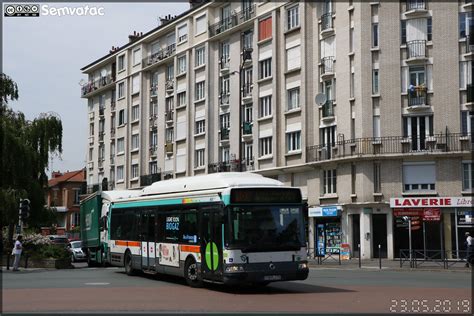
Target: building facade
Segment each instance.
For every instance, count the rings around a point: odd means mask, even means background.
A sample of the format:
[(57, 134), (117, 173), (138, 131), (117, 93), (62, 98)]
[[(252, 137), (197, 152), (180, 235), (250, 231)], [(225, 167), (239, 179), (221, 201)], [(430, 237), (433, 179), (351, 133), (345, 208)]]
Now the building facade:
[(48, 180), (48, 188), (46, 201), (48, 207), (55, 208), (58, 215), (57, 230), (60, 231), (69, 231), (75, 227), (80, 225), (80, 195), (84, 193), (84, 189), (86, 182), (86, 173), (84, 169), (63, 173), (53, 171), (51, 175), (51, 179)]
[[(256, 172), (301, 188), (309, 206), (308, 219), (309, 248), (316, 254), (322, 244), (326, 253), (341, 243), (350, 248), (353, 256), (395, 258), (408, 246), (406, 223), (402, 222), (404, 212), (389, 202), (396, 198), (449, 197), (472, 199), (473, 167), (471, 158), (474, 94), (472, 79), (473, 59), (473, 22), (471, 1), (442, 2), (425, 0), (387, 1), (256, 2), (245, 0), (241, 2), (207, 2), (199, 4), (177, 17), (165, 19), (162, 25), (146, 33), (135, 33), (129, 36), (129, 42), (81, 69), (89, 77), (81, 92), (82, 97), (88, 100), (89, 125), (87, 182), (91, 189), (100, 184), (109, 189), (139, 188), (160, 180), (216, 172), (237, 171)], [(412, 228), (417, 249), (434, 249), (447, 251), (452, 258), (463, 246), (459, 230), (471, 230), (472, 204), (440, 208), (440, 220), (428, 220), (421, 216)], [(430, 209), (419, 203), (420, 213)]]

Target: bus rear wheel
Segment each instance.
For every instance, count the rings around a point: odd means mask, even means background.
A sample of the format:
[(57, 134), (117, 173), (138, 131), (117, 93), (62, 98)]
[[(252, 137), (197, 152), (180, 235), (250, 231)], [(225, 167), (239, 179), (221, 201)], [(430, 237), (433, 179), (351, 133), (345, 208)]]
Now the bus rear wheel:
[(124, 260), (124, 265), (126, 274), (130, 276), (131, 276), (135, 275), (135, 271), (132, 266), (132, 257), (130, 252), (126, 252)]
[(200, 277), (196, 261), (192, 259), (188, 259), (186, 262), (185, 267), (185, 278), (188, 285), (195, 288), (201, 287), (203, 286), (203, 282)]

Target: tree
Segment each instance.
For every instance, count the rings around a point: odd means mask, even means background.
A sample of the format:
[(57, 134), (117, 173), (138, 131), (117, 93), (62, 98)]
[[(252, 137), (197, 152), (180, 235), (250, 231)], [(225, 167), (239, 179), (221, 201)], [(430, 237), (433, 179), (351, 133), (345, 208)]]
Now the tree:
[(50, 224), (54, 219), (49, 209), (45, 207), (45, 190), (47, 186), (47, 180), (46, 172), (51, 154), (62, 154), (62, 124), (59, 118), (51, 114), (42, 114), (32, 121), (26, 120), (23, 113), (12, 110), (8, 105), (8, 101), (17, 100), (19, 96), (17, 84), (7, 75), (1, 74), (0, 81), (1, 104), (0, 111), (0, 155), (1, 159), (0, 172), (0, 225), (3, 230), (4, 226), (9, 226), (9, 241), (13, 235), (13, 229), (18, 220), (19, 199), (28, 198), (31, 202), (30, 216), (27, 221), (31, 226), (38, 226)]

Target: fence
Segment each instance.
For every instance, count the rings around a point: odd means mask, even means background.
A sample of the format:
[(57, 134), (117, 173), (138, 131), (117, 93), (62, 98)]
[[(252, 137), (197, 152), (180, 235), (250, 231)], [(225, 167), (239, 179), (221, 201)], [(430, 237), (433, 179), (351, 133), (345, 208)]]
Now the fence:
[(400, 249), (399, 253), (400, 269), (405, 264), (409, 264), (410, 268), (417, 268), (427, 264), (425, 263), (431, 263), (443, 268), (448, 269), (453, 266), (457, 264), (464, 264), (468, 263), (467, 252), (466, 250), (455, 251), (449, 250), (442, 250), (434, 249), (436, 250), (413, 249), (411, 251), (408, 249)]

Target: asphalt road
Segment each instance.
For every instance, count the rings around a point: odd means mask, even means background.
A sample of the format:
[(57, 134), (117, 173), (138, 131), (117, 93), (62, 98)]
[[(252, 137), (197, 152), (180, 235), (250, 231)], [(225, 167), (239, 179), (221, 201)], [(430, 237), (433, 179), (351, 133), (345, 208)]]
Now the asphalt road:
[(113, 268), (84, 268), (66, 270), (43, 270), (16, 272), (6, 271), (2, 272), (3, 292), (3, 312), (110, 312), (127, 311), (178, 312), (266, 312), (371, 313), (410, 312), (444, 312), (472, 314), (472, 274), (440, 271), (361, 271), (311, 268), (309, 279), (303, 281), (274, 283), (264, 288), (232, 288), (213, 285), (200, 289), (194, 289), (186, 286), (183, 279), (167, 276), (151, 276), (143, 275), (130, 277), (123, 273), (123, 269)]

